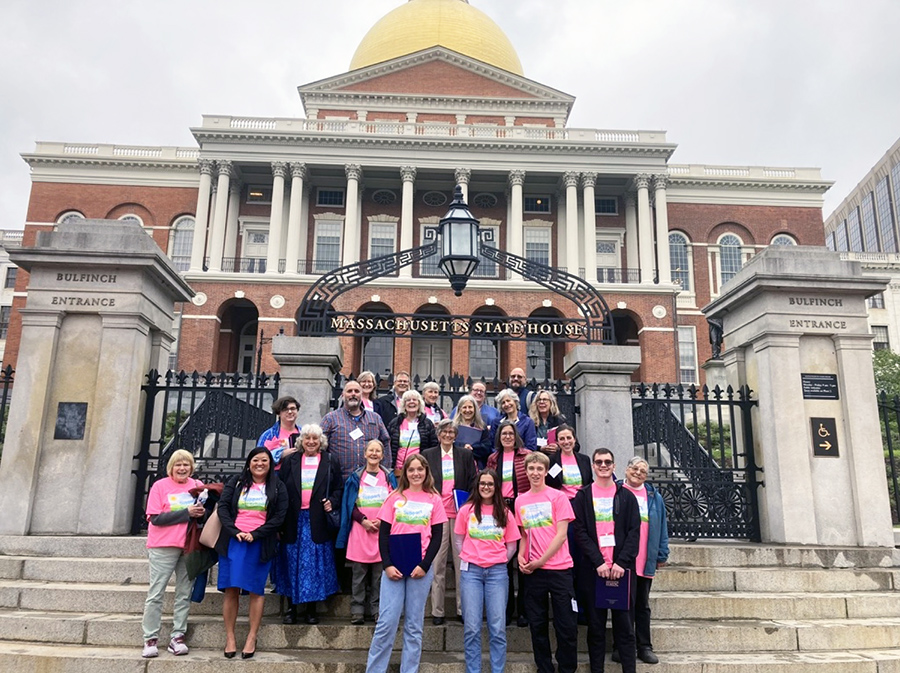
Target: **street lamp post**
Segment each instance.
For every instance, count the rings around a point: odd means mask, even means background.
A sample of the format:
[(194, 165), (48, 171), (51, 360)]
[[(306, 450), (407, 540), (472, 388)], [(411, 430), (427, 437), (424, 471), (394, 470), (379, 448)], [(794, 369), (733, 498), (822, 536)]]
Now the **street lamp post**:
[(439, 224), (442, 255), (438, 266), (447, 276), (456, 296), (460, 296), (468, 281), (478, 266), (479, 222), (473, 216), (464, 200), (461, 186), (457, 185), (454, 192), (454, 197), (449, 209)]

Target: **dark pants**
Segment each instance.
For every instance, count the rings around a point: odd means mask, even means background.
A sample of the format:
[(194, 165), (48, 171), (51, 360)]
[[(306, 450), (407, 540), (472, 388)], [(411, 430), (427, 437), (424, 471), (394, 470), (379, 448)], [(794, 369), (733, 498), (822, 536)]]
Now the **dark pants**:
[[(649, 596), (653, 578), (646, 578), (635, 575), (634, 602), (631, 611), (631, 618), (636, 646), (637, 650), (652, 649), (652, 645), (650, 629), (651, 613), (649, 602)], [(614, 642), (618, 648), (619, 633), (614, 622), (613, 627)]]
[(526, 581), (525, 612), (529, 622), (536, 666), (539, 673), (554, 673), (549, 634), (549, 625), (548, 596), (553, 609), (553, 618), (557, 644), (556, 659), (559, 673), (574, 673), (577, 667), (577, 622), (576, 613), (572, 608), (574, 593), (570, 570), (544, 570), (540, 569), (529, 575)]
[(587, 633), (587, 641), (591, 673), (603, 673), (606, 644), (606, 631), (607, 613), (611, 612), (612, 623), (616, 641), (615, 645), (621, 658), (622, 673), (635, 673), (636, 667), (635, 641), (633, 632), (630, 612), (626, 610), (609, 610), (596, 608), (594, 602), (586, 599), (585, 604), (588, 624)]
[[(518, 570), (516, 555), (507, 564), (509, 580), (508, 581), (508, 592), (506, 613), (507, 621), (511, 621), (516, 613), (521, 616), (525, 614), (525, 575)], [(518, 594), (515, 591), (515, 584), (517, 580), (519, 588)]]

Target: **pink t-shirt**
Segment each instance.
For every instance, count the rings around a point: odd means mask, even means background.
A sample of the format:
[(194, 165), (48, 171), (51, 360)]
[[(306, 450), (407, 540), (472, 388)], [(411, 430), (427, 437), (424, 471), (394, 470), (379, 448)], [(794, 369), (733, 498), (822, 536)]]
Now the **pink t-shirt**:
[(582, 483), (581, 472), (574, 454), (561, 453), (561, 464), (562, 472), (560, 476), (562, 483), (562, 491), (570, 500), (574, 498), (578, 491), (583, 485)]
[(602, 489), (595, 481), (592, 485), (592, 499), (598, 543), (603, 557), (607, 565), (611, 567), (613, 563), (614, 540), (613, 502), (616, 491), (615, 485)]
[(520, 539), (520, 535), (515, 517), (512, 513), (508, 513), (506, 527), (501, 529), (494, 521), (492, 505), (482, 505), (482, 519), (479, 523), (474, 513), (474, 504), (466, 503), (460, 510), (455, 522), (454, 533), (464, 536), (460, 559), (483, 568), (507, 562), (506, 544)]
[(266, 485), (253, 483), (249, 489), (242, 492), (238, 500), (238, 510), (235, 520), (235, 527), (242, 532), (251, 532), (262, 526), (266, 520)]
[(399, 447), (397, 447), (397, 453), (395, 466), (396, 470), (401, 470), (407, 457), (420, 453), (420, 437), (418, 429), (418, 420), (411, 421), (406, 417), (400, 422), (399, 435)]
[(501, 488), (501, 496), (504, 498), (513, 498), (515, 493), (513, 481), (515, 478), (515, 452), (507, 452), (503, 451), (498, 457), (498, 466), (503, 471), (500, 475), (502, 487)]
[(636, 558), (635, 565), (637, 575), (644, 577), (648, 577), (644, 573), (647, 557), (647, 546), (649, 531), (649, 522), (648, 501), (646, 488), (642, 485), (637, 489), (630, 487), (626, 482), (625, 487), (634, 494), (639, 506), (640, 518), (640, 535), (639, 550)]
[(284, 450), (290, 448), (289, 443), (290, 435), (300, 432), (297, 428), (291, 429), (287, 429), (279, 425), (279, 433), (277, 438), (273, 438), (263, 443), (272, 454), (276, 470), (280, 470), (282, 455)]
[(312, 456), (304, 455), (301, 456), (301, 509), (309, 509), (312, 491), (321, 458), (319, 454)]
[(440, 523), (444, 523), (448, 521), (440, 496), (436, 494), (422, 491), (414, 491), (408, 490), (402, 493), (398, 490), (390, 494), (379, 511), (378, 518), (391, 525), (391, 534), (421, 533), (423, 559), (431, 538), (431, 526)]
[[(377, 475), (372, 475), (366, 471), (362, 472), (358, 494), (355, 505), (367, 519), (376, 520), (383, 505), (392, 489), (383, 471), (379, 470)], [(351, 526), (347, 546), (346, 558), (351, 561), (363, 563), (377, 563), (381, 560), (378, 542), (378, 531), (369, 532), (359, 523), (354, 521)], [(374, 477), (375, 483), (370, 483)]]
[[(531, 490), (517, 497), (515, 503), (516, 514), (518, 525), (523, 529), (527, 542), (527, 561), (538, 560), (549, 547), (557, 532), (557, 526), (560, 521), (572, 521), (574, 517), (573, 511), (568, 499), (562, 492), (552, 488), (545, 487), (538, 492)], [(553, 556), (544, 564), (543, 569), (552, 570), (561, 570), (571, 568), (573, 564), (568, 545), (564, 542)]]
[(442, 485), (441, 494), (446, 514), (450, 518), (456, 518), (456, 506), (453, 491), (455, 488), (454, 465), (452, 452), (447, 454), (442, 453)]
[(185, 544), (188, 522), (165, 526), (156, 526), (150, 522), (150, 516), (167, 512), (183, 510), (194, 503), (195, 498), (189, 494), (189, 490), (196, 487), (203, 487), (202, 482), (189, 478), (183, 485), (168, 477), (155, 481), (151, 488), (148, 498), (146, 509), (148, 523), (147, 548), (174, 547), (183, 548)]

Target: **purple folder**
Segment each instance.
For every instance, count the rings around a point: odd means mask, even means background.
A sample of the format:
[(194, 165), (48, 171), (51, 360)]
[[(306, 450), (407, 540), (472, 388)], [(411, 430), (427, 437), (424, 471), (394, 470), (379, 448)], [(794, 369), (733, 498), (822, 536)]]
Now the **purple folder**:
[(409, 577), (414, 569), (423, 561), (421, 533), (404, 533), (402, 534), (391, 534), (389, 537), (389, 549), (392, 563), (401, 573), (405, 577)]
[(631, 570), (625, 570), (625, 574), (617, 580), (605, 579), (597, 577), (596, 582), (596, 586), (595, 607), (599, 609), (609, 609), (626, 610), (630, 608), (631, 584)]
[(457, 429), (458, 431), (457, 439), (455, 441), (455, 445), (461, 447), (465, 447), (466, 444), (473, 446), (481, 440), (482, 434), (482, 430), (469, 426), (459, 425)]

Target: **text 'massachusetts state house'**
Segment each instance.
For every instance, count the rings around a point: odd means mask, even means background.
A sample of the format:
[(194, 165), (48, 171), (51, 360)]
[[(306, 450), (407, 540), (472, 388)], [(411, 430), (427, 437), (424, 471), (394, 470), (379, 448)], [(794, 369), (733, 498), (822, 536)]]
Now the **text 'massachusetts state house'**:
[[(35, 233), (73, 217), (137, 220), (171, 258), (198, 295), (181, 310), (171, 365), (189, 371), (254, 371), (259, 332), (295, 334), (300, 301), (314, 280), (339, 266), (422, 245), (425, 229), (437, 225), (459, 184), (473, 213), (502, 249), (582, 277), (597, 287), (613, 312), (618, 343), (641, 345), (642, 365), (635, 379), (702, 384), (701, 364), (710, 354), (705, 318), (700, 311), (751, 255), (771, 244), (823, 245), (822, 198), (829, 185), (815, 168), (684, 165), (670, 162), (676, 149), (662, 131), (573, 128), (566, 125), (576, 98), (525, 76), (514, 46), (491, 18), (464, 0), (398, 0), (399, 6), (375, 24), (361, 42), (346, 72), (299, 87), (303, 115), (290, 119), (205, 116), (193, 131), (197, 148), (38, 142), (35, 151), (24, 156), (33, 174), (24, 245), (34, 242)], [(433, 256), (340, 295), (336, 311), (369, 313), (381, 326), (364, 335), (344, 337), (345, 373), (369, 369), (384, 375), (404, 368), (421, 377), (458, 373), (503, 378), (512, 366), (526, 366), (529, 377), (561, 377), (566, 343), (498, 339), (493, 331), (507, 317), (525, 317), (535, 325), (577, 317), (575, 305), (483, 258), (461, 298), (455, 296)], [(465, 339), (449, 339), (440, 316), (472, 316), (470, 324), (487, 326)], [(387, 322), (400, 313), (417, 322), (410, 338), (383, 337)], [(16, 364), (20, 319), (14, 310), (4, 364)], [(24, 305), (28, 274), (19, 272), (15, 307)], [(276, 369), (265, 347), (262, 370)]]

